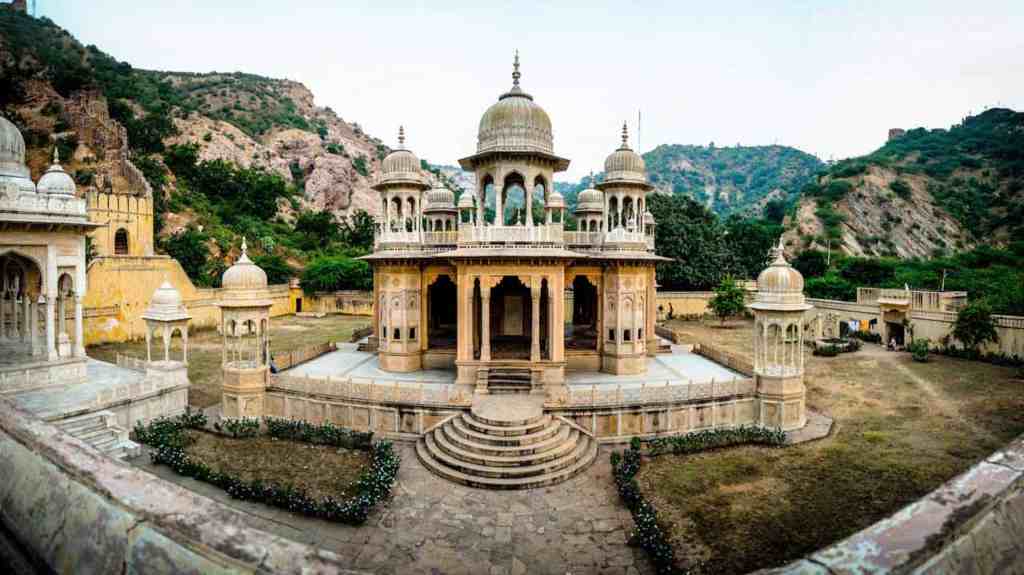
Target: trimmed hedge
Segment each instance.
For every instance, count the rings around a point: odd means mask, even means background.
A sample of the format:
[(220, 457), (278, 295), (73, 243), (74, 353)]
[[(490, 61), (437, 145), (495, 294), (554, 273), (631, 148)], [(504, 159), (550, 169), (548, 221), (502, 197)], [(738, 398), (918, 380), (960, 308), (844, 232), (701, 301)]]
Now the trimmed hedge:
[(255, 437), (260, 432), (260, 423), (258, 418), (248, 418), (244, 417), (239, 419), (224, 419), (223, 423), (215, 422), (214, 425), (215, 430), (219, 432), (225, 432), (235, 438), (244, 438)]
[[(610, 455), (614, 481), (621, 500), (631, 513), (636, 527), (632, 535), (633, 540), (645, 550), (658, 574), (674, 573), (675, 554), (666, 534), (659, 523), (657, 511), (651, 502), (644, 496), (635, 479), (642, 463), (641, 440), (635, 437), (630, 443), (630, 447), (621, 453), (615, 451)], [(734, 428), (708, 430), (677, 436), (658, 438), (646, 441), (651, 457), (667, 453), (687, 454), (725, 447), (750, 444), (781, 446), (786, 442), (785, 433), (777, 429), (766, 429), (754, 426), (742, 426)]]
[[(319, 425), (297, 422), (304, 425), (286, 425), (284, 420), (266, 419), (267, 427), (276, 431), (272, 437), (340, 447), (359, 446), (354, 448), (371, 451), (371, 462), (369, 468), (363, 471), (355, 487), (356, 495), (342, 501), (329, 496), (319, 499), (309, 496), (304, 490), (288, 485), (248, 481), (214, 470), (204, 463), (188, 457), (184, 449), (190, 442), (186, 429), (203, 426), (184, 416), (172, 419), (159, 419), (146, 426), (136, 425), (135, 436), (140, 441), (157, 449), (150, 455), (153, 463), (167, 465), (179, 474), (212, 484), (223, 489), (233, 498), (259, 502), (317, 518), (354, 525), (363, 524), (375, 505), (389, 496), (400, 465), (400, 457), (394, 452), (393, 445), (387, 441), (371, 443), (372, 433), (362, 433), (336, 427), (329, 424)], [(251, 430), (251, 424), (244, 424), (244, 430)], [(205, 415), (201, 420), (205, 426)]]
[(670, 453), (680, 455), (738, 445), (753, 444), (776, 446), (782, 446), (786, 440), (785, 433), (778, 429), (768, 429), (755, 426), (741, 426), (733, 428), (706, 430), (677, 436), (661, 437), (646, 441), (651, 456), (655, 456)]
[(852, 331), (848, 336), (867, 342), (872, 343), (881, 344), (882, 340), (882, 334), (865, 331)]
[(267, 427), (267, 432), (269, 436), (279, 439), (284, 439), (319, 445), (326, 445), (368, 451), (372, 445), (373, 432), (361, 432), (340, 427), (329, 423), (317, 424), (302, 421), (265, 417), (264, 421)]

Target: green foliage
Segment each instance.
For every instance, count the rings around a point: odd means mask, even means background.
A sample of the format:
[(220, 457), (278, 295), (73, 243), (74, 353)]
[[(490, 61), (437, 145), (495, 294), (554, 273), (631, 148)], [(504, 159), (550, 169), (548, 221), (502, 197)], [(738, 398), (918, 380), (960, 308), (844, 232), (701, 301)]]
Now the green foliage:
[(825, 345), (823, 346), (818, 346), (813, 349), (812, 355), (816, 356), (825, 357), (833, 357), (838, 356), (841, 352), (841, 347), (834, 345)]
[(655, 230), (657, 254), (674, 259), (658, 266), (658, 280), (665, 289), (697, 290), (710, 288), (718, 284), (724, 276), (744, 274), (735, 261), (723, 227), (714, 214), (688, 196), (653, 194), (648, 197), (648, 206), (658, 224)]
[(250, 418), (244, 417), (236, 419), (224, 419), (223, 423), (219, 422), (214, 422), (214, 428), (219, 432), (225, 432), (235, 438), (248, 438), (258, 436), (260, 429), (260, 422), (258, 418)]
[(828, 261), (827, 254), (819, 250), (806, 250), (799, 253), (790, 264), (801, 273), (805, 279), (820, 277), (824, 275), (828, 269)]
[(727, 318), (741, 314), (745, 308), (745, 296), (744, 291), (740, 288), (732, 277), (725, 277), (715, 289), (715, 294), (708, 303), (709, 306), (720, 319), (723, 324)]
[(773, 199), (765, 204), (764, 213), (764, 219), (777, 225), (781, 225), (783, 222), (788, 209), (786, 203), (781, 200)]
[(998, 342), (998, 335), (990, 306), (986, 302), (979, 301), (968, 304), (959, 310), (951, 332), (952, 336), (963, 344), (966, 349), (977, 351), (985, 342)]
[(343, 256), (319, 256), (312, 260), (306, 267), (301, 276), (300, 284), (304, 292), (309, 293), (343, 290), (372, 290), (372, 272), (368, 264), (364, 261)]
[(926, 338), (915, 338), (908, 347), (914, 361), (919, 362), (927, 362), (930, 348), (930, 341)]
[(897, 179), (890, 183), (890, 188), (896, 195), (905, 200), (910, 200), (912, 192), (911, 188), (907, 182), (901, 179)]
[(300, 249), (310, 251), (322, 246), (338, 242), (341, 236), (340, 228), (332, 213), (324, 211), (302, 211), (296, 218), (294, 227)]
[(254, 257), (253, 262), (266, 272), (269, 284), (274, 285), (287, 283), (295, 274), (295, 270), (286, 260), (283, 256), (275, 254), (262, 254)]
[(268, 435), (278, 439), (289, 440), (318, 445), (326, 445), (348, 449), (369, 450), (372, 445), (373, 432), (360, 432), (337, 426), (327, 422), (319, 424), (315, 424), (300, 420), (295, 420), (265, 417), (264, 421), (266, 425)]
[(785, 444), (786, 438), (785, 433), (777, 429), (770, 429), (754, 426), (738, 426), (740, 427), (707, 430), (675, 436), (661, 437), (647, 441), (651, 457), (669, 453), (680, 455), (696, 453), (709, 450), (741, 445), (755, 445), (778, 446)]
[[(765, 198), (772, 197), (784, 206), (792, 201), (801, 189), (824, 165), (815, 157), (795, 149), (782, 146), (728, 147), (662, 145), (643, 155), (651, 183), (662, 189), (689, 196), (722, 216), (737, 213), (756, 213)], [(776, 205), (773, 223), (782, 222)], [(575, 193), (569, 206), (575, 205)], [(560, 190), (569, 202), (570, 196)]]
[(364, 177), (369, 177), (369, 170), (365, 156), (359, 156), (351, 160), (352, 164), (357, 173)]
[(733, 215), (725, 220), (724, 230), (726, 234), (725, 243), (729, 251), (730, 269), (734, 269), (739, 277), (754, 278), (769, 264), (770, 251), (784, 231), (782, 227), (763, 219), (743, 218), (737, 215)]
[(805, 280), (804, 292), (808, 297), (833, 300), (852, 301), (856, 300), (856, 288), (858, 287), (834, 272), (829, 272), (823, 276), (809, 278)]
[(350, 217), (346, 216), (341, 217), (339, 223), (341, 243), (356, 253), (369, 253), (373, 248), (375, 226), (373, 217), (363, 210), (357, 210)]
[(191, 227), (170, 236), (164, 241), (163, 246), (166, 253), (178, 261), (188, 276), (196, 285), (206, 287), (216, 286), (220, 278), (219, 274), (212, 274), (209, 267), (210, 251), (207, 244), (210, 239), (208, 235)]

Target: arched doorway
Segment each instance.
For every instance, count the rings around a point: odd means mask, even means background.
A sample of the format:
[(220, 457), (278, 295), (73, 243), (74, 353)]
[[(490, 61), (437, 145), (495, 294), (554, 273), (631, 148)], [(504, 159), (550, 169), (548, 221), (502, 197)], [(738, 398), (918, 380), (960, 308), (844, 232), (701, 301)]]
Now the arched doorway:
[(456, 286), (449, 275), (440, 275), (435, 282), (428, 286), (427, 291), (428, 306), (427, 323), (428, 349), (455, 349), (457, 339), (457, 297)]
[(565, 343), (566, 349), (597, 349), (597, 323), (598, 307), (597, 287), (586, 276), (580, 275), (575, 277), (571, 285), (573, 304), (571, 314), (571, 325), (570, 334)]
[(129, 236), (127, 230), (123, 228), (121, 228), (116, 231), (114, 241), (114, 255), (129, 255)]

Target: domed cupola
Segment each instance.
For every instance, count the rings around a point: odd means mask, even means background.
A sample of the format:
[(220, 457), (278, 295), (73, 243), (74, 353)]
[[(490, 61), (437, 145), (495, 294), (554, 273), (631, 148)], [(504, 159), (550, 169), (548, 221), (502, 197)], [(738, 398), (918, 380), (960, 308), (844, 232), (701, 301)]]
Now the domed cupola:
[(454, 209), (455, 205), (453, 192), (439, 183), (438, 186), (430, 190), (426, 193), (427, 201), (427, 208), (445, 208)]
[(521, 89), (519, 82), (520, 77), (518, 52), (516, 52), (514, 66), (512, 88), (500, 97), (498, 102), (492, 105), (482, 116), (479, 124), (477, 154), (495, 151), (531, 152), (553, 154), (552, 124), (548, 114), (534, 101), (532, 96)]
[(0, 196), (6, 195), (4, 189), (13, 189), (15, 194), (19, 193), (36, 192), (36, 185), (31, 181), (29, 168), (25, 164), (25, 144), (22, 135), (15, 125), (0, 115), (0, 188)]
[(781, 236), (779, 242), (772, 250), (772, 263), (760, 273), (757, 279), (757, 294), (755, 303), (749, 305), (752, 309), (785, 311), (790, 310), (804, 309), (812, 307), (806, 304), (803, 292), (804, 284), (804, 279), (801, 273), (790, 265), (785, 258)]
[(247, 243), (243, 236), (241, 256), (232, 266), (225, 271), (222, 277), (222, 287), (226, 290), (256, 290), (265, 289), (268, 284), (267, 275), (262, 269), (250, 260), (247, 254)]
[(76, 187), (74, 181), (70, 175), (64, 171), (59, 162), (59, 155), (58, 150), (55, 146), (53, 163), (38, 181), (37, 189), (40, 194), (71, 196), (76, 195)]
[(599, 213), (603, 211), (604, 205), (604, 196), (602, 192), (592, 187), (597, 183), (595, 178), (591, 172), (590, 179), (590, 187), (582, 191), (577, 195), (577, 199), (575, 211), (576, 214), (592, 213), (594, 212)]
[(646, 184), (645, 162), (640, 155), (632, 150), (628, 144), (628, 133), (627, 126), (624, 122), (622, 130), (622, 145), (605, 160), (605, 169), (606, 175), (603, 184), (611, 184), (623, 182)]
[(392, 151), (383, 159), (379, 178), (375, 186), (393, 184), (412, 184), (420, 186), (426, 186), (421, 170), (421, 162), (415, 154), (405, 148), (405, 140), (404, 127), (400, 125), (398, 138), (399, 144), (398, 148)]

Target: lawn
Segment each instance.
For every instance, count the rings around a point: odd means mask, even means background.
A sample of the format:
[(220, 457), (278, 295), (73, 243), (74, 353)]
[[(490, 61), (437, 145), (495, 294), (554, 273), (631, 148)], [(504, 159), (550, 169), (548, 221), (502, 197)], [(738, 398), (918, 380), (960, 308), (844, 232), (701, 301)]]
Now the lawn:
[[(271, 319), (271, 348), (273, 353), (297, 349), (306, 346), (331, 341), (348, 341), (355, 330), (370, 324), (371, 318), (360, 316), (328, 315), (322, 318), (286, 316)], [(189, 403), (191, 407), (204, 408), (220, 402), (222, 346), (221, 336), (216, 330), (208, 329), (190, 333), (189, 346), (189, 377), (191, 384), (189, 391)], [(91, 346), (86, 349), (90, 357), (114, 363), (118, 353), (142, 358), (146, 357), (145, 341), (131, 342)], [(162, 341), (156, 340), (153, 347), (154, 358), (162, 353)], [(180, 357), (180, 341), (175, 337), (172, 357)]]
[(187, 432), (195, 441), (184, 449), (189, 458), (203, 462), (211, 468), (246, 481), (260, 481), (266, 484), (288, 485), (304, 490), (310, 497), (321, 499), (329, 496), (340, 500), (356, 494), (352, 488), (369, 462), (369, 452), (276, 439), (266, 436), (237, 439), (203, 431), (191, 430)]
[[(836, 419), (832, 435), (820, 441), (781, 449), (745, 447), (687, 456), (664, 455), (647, 461), (637, 479), (646, 494), (654, 501), (670, 529), (680, 566), (701, 573), (743, 573), (759, 568), (783, 564), (858, 531), (919, 498), (1024, 431), (1024, 381), (1015, 378), (1016, 369), (933, 356), (928, 363), (913, 363), (908, 354), (887, 352), (880, 346), (866, 344), (860, 352), (825, 359), (806, 354), (807, 405)], [(751, 323), (737, 323), (722, 329), (714, 323), (671, 321), (668, 326), (687, 334), (690, 340), (710, 342), (747, 357), (751, 355)]]

